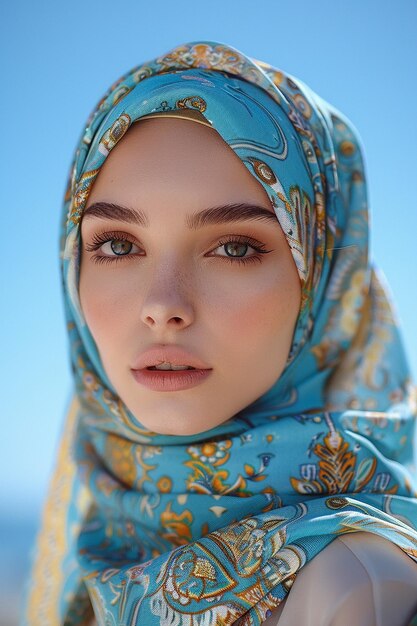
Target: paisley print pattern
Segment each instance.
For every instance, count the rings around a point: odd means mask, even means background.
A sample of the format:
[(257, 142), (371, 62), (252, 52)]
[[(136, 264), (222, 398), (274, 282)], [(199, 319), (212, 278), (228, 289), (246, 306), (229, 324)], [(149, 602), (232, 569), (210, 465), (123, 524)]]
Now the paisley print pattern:
[[(74, 396), (38, 542), (22, 624), (33, 626), (76, 626), (89, 623), (94, 613), (99, 625), (258, 626), (288, 594), (299, 570), (340, 534), (363, 531), (379, 534), (399, 546), (417, 564), (416, 395), (403, 348), (399, 328), (380, 273), (368, 259), (368, 210), (364, 167), (358, 135), (349, 120), (295, 77), (217, 41), (189, 42), (132, 69), (112, 85), (90, 116), (76, 150), (64, 199), (61, 240), (61, 268), (75, 388)], [(263, 396), (218, 427), (198, 435), (178, 437), (150, 433), (127, 409), (107, 378), (96, 346), (83, 317), (78, 298), (80, 221), (90, 190), (107, 156), (137, 119), (155, 113), (186, 109), (197, 111), (217, 130), (267, 192), (291, 250), (302, 284), (302, 302), (288, 360), (283, 374)]]

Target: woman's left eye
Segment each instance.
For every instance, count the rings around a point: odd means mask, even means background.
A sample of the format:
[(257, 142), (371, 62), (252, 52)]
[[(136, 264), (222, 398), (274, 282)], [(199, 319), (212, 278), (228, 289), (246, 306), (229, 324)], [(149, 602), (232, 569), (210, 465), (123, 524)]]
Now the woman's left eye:
[[(236, 235), (232, 235), (218, 242), (216, 249), (223, 248), (226, 250), (226, 255), (213, 255), (215, 256), (219, 256), (227, 260), (233, 264), (236, 263), (243, 263), (243, 264), (256, 261), (261, 262), (260, 254), (265, 254), (270, 252), (273, 250), (266, 250), (264, 244), (246, 236)], [(243, 249), (243, 254), (247, 253), (248, 248), (251, 248), (257, 252), (248, 256), (239, 256)]]

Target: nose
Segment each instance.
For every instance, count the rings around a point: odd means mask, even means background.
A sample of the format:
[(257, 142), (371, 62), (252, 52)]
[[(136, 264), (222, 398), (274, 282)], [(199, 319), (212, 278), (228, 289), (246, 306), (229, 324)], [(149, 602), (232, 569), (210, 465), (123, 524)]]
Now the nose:
[(190, 291), (190, 281), (187, 281), (188, 289), (186, 287), (186, 282), (183, 275), (176, 269), (170, 269), (166, 266), (157, 270), (152, 278), (142, 304), (141, 314), (141, 318), (144, 324), (154, 330), (174, 329), (179, 330), (187, 327), (192, 323), (194, 316), (194, 309), (189, 295)]

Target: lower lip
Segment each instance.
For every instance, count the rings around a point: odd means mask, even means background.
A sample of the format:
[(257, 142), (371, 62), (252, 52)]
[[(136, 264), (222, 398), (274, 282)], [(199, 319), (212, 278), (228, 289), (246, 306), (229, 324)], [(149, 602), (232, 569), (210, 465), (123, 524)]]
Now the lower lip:
[(154, 391), (177, 391), (191, 388), (201, 383), (209, 376), (212, 371), (211, 369), (181, 370), (171, 371), (140, 369), (142, 370), (132, 370), (132, 374), (137, 382)]

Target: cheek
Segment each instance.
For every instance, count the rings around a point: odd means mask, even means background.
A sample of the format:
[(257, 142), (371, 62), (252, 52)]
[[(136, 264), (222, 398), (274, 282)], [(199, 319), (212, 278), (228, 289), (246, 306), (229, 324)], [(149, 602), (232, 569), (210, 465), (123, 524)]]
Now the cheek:
[(224, 302), (218, 302), (219, 316), (212, 318), (210, 345), (216, 346), (216, 362), (222, 383), (221, 398), (231, 400), (230, 411), (234, 413), (261, 396), (276, 382), (283, 372), (291, 345), (301, 299), (301, 289), (297, 271), (293, 272), (290, 263), (286, 269), (270, 272), (271, 268), (257, 275), (256, 279), (241, 283), (241, 287), (237, 288), (238, 280), (224, 295)]
[(237, 354), (251, 362), (261, 358), (267, 358), (272, 364), (286, 359), (290, 347), (301, 300), (301, 289), (297, 271), (289, 264), (273, 273), (267, 272), (257, 275), (255, 280), (241, 281), (241, 289), (238, 281), (227, 290), (221, 291), (215, 300), (216, 307), (211, 306), (214, 332), (221, 332), (224, 345), (228, 348), (230, 355)]
[(90, 332), (103, 355), (111, 347), (112, 339), (118, 336), (115, 326), (116, 319), (118, 330), (123, 323), (123, 316), (126, 309), (124, 305), (126, 301), (125, 281), (118, 281), (112, 278), (111, 272), (95, 271), (87, 266), (85, 270), (81, 265), (79, 291), (81, 307)]

